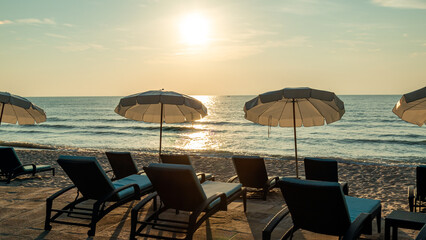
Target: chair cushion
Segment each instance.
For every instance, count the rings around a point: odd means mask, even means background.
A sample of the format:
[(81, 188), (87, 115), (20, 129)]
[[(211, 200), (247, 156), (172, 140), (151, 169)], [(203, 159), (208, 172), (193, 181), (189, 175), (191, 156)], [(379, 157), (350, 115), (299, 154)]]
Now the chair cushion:
[(380, 200), (368, 199), (345, 196), (346, 201), (350, 217), (351, 222), (352, 222), (358, 217), (360, 213), (365, 213), (370, 214), (374, 212), (380, 205)]
[[(51, 168), (51, 165), (36, 165), (36, 171), (41, 171), (46, 170)], [(33, 167), (31, 166), (25, 166), (23, 167), (22, 168), (23, 172), (31, 172), (33, 171)]]
[[(130, 184), (137, 184), (141, 190), (145, 189), (152, 186), (152, 185), (147, 175), (145, 174), (139, 175), (135, 174), (118, 180), (113, 182), (112, 183), (115, 189)], [(117, 195), (118, 195), (119, 199), (122, 199), (130, 195), (134, 194), (134, 188), (132, 187), (119, 192)]]
[[(202, 186), (207, 198), (211, 197), (212, 196), (217, 193), (225, 193), (226, 197), (230, 197), (231, 196), (241, 189), (242, 185), (243, 184), (235, 183), (227, 183), (210, 181), (206, 181), (200, 185)], [(216, 200), (210, 204), (210, 207), (212, 207), (219, 203), (221, 199)]]

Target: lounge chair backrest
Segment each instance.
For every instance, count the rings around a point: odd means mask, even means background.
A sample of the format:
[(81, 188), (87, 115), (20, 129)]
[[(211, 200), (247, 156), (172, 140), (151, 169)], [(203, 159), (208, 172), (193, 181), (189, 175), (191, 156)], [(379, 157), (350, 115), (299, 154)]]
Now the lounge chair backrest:
[(264, 158), (259, 157), (255, 156), (233, 156), (232, 158), (234, 166), (240, 182), (244, 187), (260, 188), (264, 187), (264, 186), (268, 179), (268, 177), (265, 165)]
[(74, 184), (83, 195), (85, 197), (90, 199), (94, 199), (98, 200), (103, 197), (107, 194), (114, 190), (113, 184), (99, 164), (95, 157), (69, 156), (60, 156), (57, 161)]
[(188, 211), (194, 211), (201, 203), (207, 199), (199, 181), (196, 176), (192, 167), (187, 165), (175, 164), (169, 164), (151, 163), (148, 167), (144, 167), (144, 169), (161, 200), (166, 207), (179, 210)]
[(162, 163), (173, 164), (179, 164), (188, 165), (192, 165), (190, 159), (188, 155), (169, 155), (161, 154), (160, 156)]
[(138, 169), (130, 153), (131, 152), (106, 152), (106, 155), (111, 166), (113, 170), (115, 177), (117, 180), (134, 174), (138, 174)]
[(304, 180), (288, 178), (282, 178), (278, 183), (292, 217), (293, 222), (295, 227), (319, 233), (341, 236), (345, 233), (351, 223), (350, 217), (344, 196), (339, 183), (331, 182)]
[(417, 196), (422, 200), (426, 198), (426, 165), (416, 166), (416, 182)]
[(20, 166), (22, 166), (22, 164), (17, 155), (13, 147), (0, 147), (0, 167), (1, 171), (5, 172), (9, 172)]
[(304, 161), (306, 179), (309, 180), (316, 180), (323, 181), (338, 182), (338, 165), (336, 160), (327, 159), (311, 158), (305, 158)]

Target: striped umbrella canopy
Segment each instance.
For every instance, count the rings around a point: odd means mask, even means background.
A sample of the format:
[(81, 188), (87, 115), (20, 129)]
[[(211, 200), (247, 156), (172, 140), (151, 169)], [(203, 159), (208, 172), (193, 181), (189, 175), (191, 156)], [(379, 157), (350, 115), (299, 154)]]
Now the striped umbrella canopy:
[(159, 153), (161, 156), (162, 132), (162, 128), (163, 122), (168, 123), (175, 123), (192, 122), (200, 119), (207, 115), (207, 108), (198, 100), (192, 97), (172, 91), (154, 90), (130, 95), (121, 99), (118, 105), (115, 109), (116, 113), (126, 118), (138, 121), (156, 123), (160, 123), (160, 142)]
[(296, 127), (306, 126), (307, 127), (324, 125), (324, 121), (328, 124), (340, 120), (345, 112), (344, 103), (332, 92), (308, 88), (285, 88), (281, 90), (268, 92), (261, 94), (249, 101), (245, 103), (244, 110), (246, 119), (259, 124), (269, 126), (293, 127), (294, 131), (295, 158), (296, 162), (296, 175), (298, 176), (297, 140), (296, 135)]
[(417, 90), (403, 95), (399, 101), (397, 102), (392, 111), (399, 117), (403, 120), (410, 123), (415, 124), (421, 127), (422, 125), (426, 123), (426, 87)]
[(18, 123), (20, 125), (31, 125), (36, 123), (40, 123), (46, 121), (46, 115), (44, 110), (33, 104), (25, 98), (5, 92), (0, 92), (0, 124), (2, 122), (14, 124)]

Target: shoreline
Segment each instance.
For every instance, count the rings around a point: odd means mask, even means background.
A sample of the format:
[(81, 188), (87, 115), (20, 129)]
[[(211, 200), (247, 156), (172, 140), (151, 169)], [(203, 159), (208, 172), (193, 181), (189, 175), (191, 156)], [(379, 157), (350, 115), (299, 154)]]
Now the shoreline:
[[(158, 149), (137, 149), (115, 148), (104, 148), (80, 147), (56, 145), (40, 144), (25, 142), (9, 142), (0, 140), (0, 147), (14, 147), (15, 149), (26, 150), (43, 150), (60, 151), (77, 152), (120, 151), (125, 151), (133, 153), (142, 153), (150, 155), (155, 155), (158, 153)], [(269, 154), (268, 155), (262, 154), (251, 154), (247, 152), (239, 152), (235, 153), (228, 151), (208, 151), (186, 150), (178, 149), (170, 151), (169, 149), (162, 149), (162, 152), (168, 154), (187, 154), (191, 156), (214, 158), (221, 158), (230, 159), (234, 155), (242, 155), (249, 156), (254, 155), (262, 157), (266, 160), (294, 161), (294, 156), (289, 156)], [(335, 160), (339, 163), (366, 165), (393, 166), (400, 167), (415, 167), (422, 164), (421, 162), (406, 162), (399, 160), (379, 159), (344, 158), (320, 156), (310, 156), (308, 157), (330, 159)], [(303, 161), (303, 156), (299, 158), (299, 162)]]

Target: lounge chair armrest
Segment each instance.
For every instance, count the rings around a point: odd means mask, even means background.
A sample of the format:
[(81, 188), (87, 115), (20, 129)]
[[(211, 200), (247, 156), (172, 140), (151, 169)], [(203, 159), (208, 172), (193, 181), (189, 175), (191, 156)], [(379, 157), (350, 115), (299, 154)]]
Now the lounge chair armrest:
[(279, 178), (280, 177), (275, 176), (273, 177), (271, 177), (267, 180), (266, 185), (267, 186), (271, 186), (271, 184), (275, 179), (275, 184), (278, 182)]
[(286, 207), (282, 209), (269, 221), (269, 222), (263, 230), (262, 233), (262, 239), (265, 240), (269, 240), (271, 239), (271, 235), (273, 231), (282, 219), (289, 214), (289, 211), (287, 207)]
[(141, 201), (134, 207), (133, 207), (131, 211), (132, 211), (132, 214), (137, 214), (138, 211), (151, 200), (155, 198), (158, 194), (155, 192), (150, 194)]
[(352, 223), (349, 228), (346, 232), (342, 239), (343, 240), (351, 240), (358, 239), (362, 231), (366, 224), (368, 224), (367, 220), (369, 216), (369, 214), (365, 213), (361, 213)]
[(112, 177), (109, 178), (113, 181), (116, 180), (115, 175), (113, 171), (113, 169), (108, 169), (110, 170), (106, 170), (105, 173), (107, 174), (112, 173)]
[(219, 204), (222, 205), (221, 210), (227, 210), (227, 198), (225, 193), (221, 193), (219, 192), (211, 196), (202, 203), (194, 212), (196, 211), (200, 211), (200, 212), (204, 210), (212, 203), (217, 199), (219, 198), (221, 199)]
[(53, 200), (61, 195), (66, 192), (76, 187), (75, 185), (71, 185), (71, 186), (66, 187), (51, 195), (47, 200), (53, 201)]
[(206, 181), (205, 173), (198, 173), (196, 174), (197, 178), (198, 176), (202, 176), (201, 177), (200, 183), (202, 183)]
[(33, 170), (32, 171), (34, 174), (36, 171), (36, 165), (34, 164), (26, 164), (19, 166), (13, 169), (12, 171), (14, 172), (20, 168), (26, 166), (32, 166)]
[(224, 193), (219, 193), (219, 192), (211, 196), (207, 199), (194, 211), (193, 212), (190, 217), (190, 221), (195, 221), (201, 213), (207, 209), (209, 205), (215, 201), (220, 198), (219, 207), (220, 210), (222, 210), (226, 211), (227, 209), (227, 201), (226, 194)]
[(233, 176), (227, 180), (227, 183), (230, 183), (235, 181), (238, 177), (238, 175), (234, 175), (236, 176)]
[(97, 202), (102, 203), (107, 201), (116, 194), (120, 192), (121, 191), (125, 190), (125, 189), (133, 187), (134, 189), (134, 194), (135, 198), (140, 196), (140, 187), (135, 183), (133, 184), (128, 184), (124, 186), (114, 189), (114, 191), (113, 191), (103, 198), (97, 201)]
[(424, 225), (421, 229), (416, 238), (414, 239), (417, 240), (426, 240), (426, 225)]

